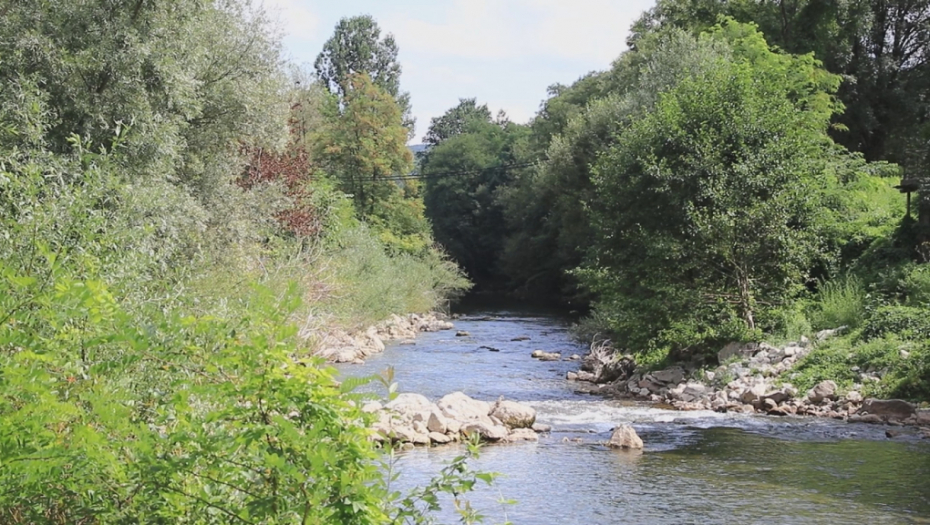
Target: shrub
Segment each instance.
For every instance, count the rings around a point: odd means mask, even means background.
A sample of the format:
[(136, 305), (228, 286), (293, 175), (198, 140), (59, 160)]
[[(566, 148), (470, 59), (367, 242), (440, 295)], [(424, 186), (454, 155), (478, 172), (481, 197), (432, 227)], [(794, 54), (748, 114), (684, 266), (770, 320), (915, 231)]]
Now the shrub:
[(848, 275), (821, 283), (816, 299), (818, 304), (814, 316), (814, 327), (819, 328), (834, 328), (840, 326), (855, 328), (861, 324), (865, 310), (867, 295), (861, 280), (853, 275)]
[(930, 339), (930, 315), (927, 309), (907, 306), (884, 306), (871, 312), (863, 327), (861, 334), (862, 339), (866, 341), (883, 337), (888, 334), (895, 334), (902, 339), (909, 340)]
[(926, 306), (930, 306), (930, 266), (926, 265), (909, 264), (901, 270), (902, 275), (899, 282), (900, 291), (906, 305), (915, 307)]

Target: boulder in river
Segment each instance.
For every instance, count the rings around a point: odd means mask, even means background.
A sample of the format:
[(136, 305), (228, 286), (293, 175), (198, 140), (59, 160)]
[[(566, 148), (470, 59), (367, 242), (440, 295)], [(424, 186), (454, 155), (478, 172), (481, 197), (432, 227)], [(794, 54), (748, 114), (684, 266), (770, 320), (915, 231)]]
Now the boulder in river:
[(534, 430), (526, 428), (519, 428), (514, 430), (505, 438), (507, 442), (534, 441), (538, 441), (539, 439), (538, 435)]
[(642, 440), (638, 435), (631, 425), (623, 424), (614, 429), (607, 446), (611, 448), (630, 449), (642, 449), (644, 445)]
[(432, 403), (423, 395), (412, 393), (403, 393), (398, 395), (395, 399), (386, 404), (385, 407), (389, 410), (403, 414), (411, 414), (424, 411), (428, 411), (431, 407)]
[(499, 441), (508, 437), (509, 433), (508, 429), (502, 425), (496, 425), (487, 423), (483, 421), (472, 421), (464, 425), (461, 431), (468, 437), (477, 434), (481, 439), (489, 441)]
[(863, 402), (860, 412), (862, 414), (869, 414), (877, 416), (886, 421), (902, 421), (916, 415), (917, 411), (915, 406), (903, 400), (889, 400), (867, 399)]
[(466, 395), (462, 392), (455, 392), (442, 397), (436, 404), (445, 417), (460, 421), (476, 420), (488, 417), (490, 410), (490, 404), (486, 402), (474, 399)]
[(561, 359), (561, 354), (556, 352), (546, 352), (542, 350), (535, 350), (531, 355), (531, 357), (539, 359), (541, 361), (557, 361)]
[(536, 418), (536, 411), (530, 406), (512, 401), (503, 400), (495, 404), (489, 416), (495, 417), (499, 420), (506, 426), (511, 429), (531, 428), (535, 422)]

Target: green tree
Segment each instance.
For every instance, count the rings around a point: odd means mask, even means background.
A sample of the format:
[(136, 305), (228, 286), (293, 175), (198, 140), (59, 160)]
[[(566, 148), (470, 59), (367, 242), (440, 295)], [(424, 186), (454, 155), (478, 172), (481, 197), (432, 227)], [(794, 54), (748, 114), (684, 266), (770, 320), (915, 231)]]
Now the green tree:
[(557, 88), (553, 97), (546, 101), (532, 125), (531, 150), (546, 145), (542, 153), (533, 153), (543, 158), (538, 169), (520, 172), (512, 184), (501, 192), (501, 199), (510, 231), (503, 256), (503, 269), (524, 294), (559, 298), (564, 301), (583, 302), (589, 297), (579, 286), (571, 271), (578, 267), (595, 239), (585, 205), (592, 201), (591, 168), (601, 154), (616, 141), (618, 132), (635, 116), (651, 109), (659, 94), (709, 61), (730, 51), (718, 41), (707, 39), (699, 41), (681, 30), (673, 29), (653, 33), (641, 41), (637, 49), (623, 54), (608, 71), (587, 75), (571, 86)]
[(353, 77), (360, 74), (368, 75), (374, 85), (395, 98), (404, 118), (404, 125), (412, 136), (415, 121), (410, 116), (410, 107), (409, 94), (400, 91), (401, 66), (397, 59), (398, 48), (392, 34), (388, 34), (381, 38), (381, 30), (376, 21), (369, 15), (363, 15), (352, 17), (342, 18), (336, 27), (333, 35), (324, 45), (323, 49), (314, 62), (314, 67), (321, 82), (343, 102), (350, 90)]
[(677, 26), (700, 32), (715, 24), (722, 14), (741, 21), (756, 23), (769, 42), (788, 52), (799, 54), (813, 52), (828, 71), (846, 78), (837, 94), (848, 110), (834, 118), (839, 125), (831, 133), (835, 140), (852, 150), (862, 152), (868, 161), (885, 160), (923, 167), (925, 163), (924, 115), (929, 110), (922, 94), (928, 87), (930, 32), (930, 2), (897, 0), (880, 2), (861, 0), (781, 0), (774, 2), (743, 0), (728, 2), (717, 0), (662, 0), (634, 25), (633, 45), (643, 35), (660, 27)]
[[(444, 138), (441, 143), (431, 149), (422, 166), (421, 170), (425, 178), (425, 199), (427, 215), (432, 222), (437, 240), (474, 280), (483, 285), (499, 285), (501, 278), (498, 265), (506, 229), (498, 199), (498, 191), (512, 180), (514, 172), (499, 167), (514, 163), (518, 158), (518, 151), (529, 132), (525, 126), (503, 122), (493, 122), (479, 110), (475, 116), (464, 123), (460, 132)], [(442, 118), (433, 121), (443, 129), (436, 128), (435, 138), (451, 130), (444, 125), (458, 121), (463, 105), (472, 106), (473, 101), (464, 101), (460, 105), (449, 110)]]
[(423, 206), (417, 181), (402, 179), (412, 168), (413, 157), (406, 145), (407, 129), (402, 126), (400, 111), (394, 99), (374, 84), (365, 73), (350, 76), (346, 84), (346, 93), (342, 104), (330, 104), (326, 125), (311, 133), (311, 154), (336, 181), (344, 192), (352, 195), (358, 217), (376, 226), (385, 241), (404, 251), (424, 251), (430, 243), (429, 225), (423, 216)]
[(430, 126), (424, 138), (424, 143), (432, 147), (437, 146), (447, 139), (466, 132), (472, 123), (492, 123), (492, 116), (486, 104), (478, 106), (475, 98), (469, 99), (460, 99), (459, 104), (445, 112), (442, 116), (431, 119)]
[(838, 108), (831, 96), (840, 79), (824, 72), (810, 55), (797, 57), (772, 52), (758, 31), (730, 20), (702, 38), (726, 42), (732, 51), (707, 62), (660, 95), (654, 109), (634, 119), (620, 131), (617, 142), (598, 158), (594, 172), (596, 197), (591, 204), (598, 236), (586, 277), (616, 315), (615, 328), (637, 347), (661, 334), (684, 329), (699, 338), (739, 319), (744, 328), (754, 329), (759, 308), (780, 303), (792, 295), (818, 252), (819, 242), (812, 230), (825, 182), (824, 152), (831, 144), (826, 134), (829, 119)]

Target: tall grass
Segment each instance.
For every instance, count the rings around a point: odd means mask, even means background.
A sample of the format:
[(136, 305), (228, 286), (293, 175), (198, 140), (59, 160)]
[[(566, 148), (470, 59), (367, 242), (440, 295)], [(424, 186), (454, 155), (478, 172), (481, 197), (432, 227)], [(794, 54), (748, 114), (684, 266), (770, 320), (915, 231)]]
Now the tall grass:
[(821, 281), (819, 290), (817, 294), (815, 311), (812, 317), (814, 328), (821, 329), (843, 326), (855, 328), (861, 324), (864, 318), (867, 295), (865, 288), (861, 280), (857, 277), (848, 274), (829, 281)]

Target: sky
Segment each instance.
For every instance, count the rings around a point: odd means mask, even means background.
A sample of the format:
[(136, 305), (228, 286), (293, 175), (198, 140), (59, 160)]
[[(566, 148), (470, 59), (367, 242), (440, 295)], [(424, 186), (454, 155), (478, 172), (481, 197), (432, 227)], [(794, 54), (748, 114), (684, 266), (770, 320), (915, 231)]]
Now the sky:
[(416, 136), (410, 143), (419, 143), (433, 117), (440, 116), (462, 98), (477, 98), (479, 103), (488, 105), (493, 114), (503, 109), (513, 122), (526, 122), (536, 113), (546, 96), (546, 88), (554, 83), (570, 84), (588, 72), (606, 69), (625, 48), (630, 26), (656, 0), (262, 0), (284, 33), (285, 55), (290, 61), (310, 67), (341, 18), (365, 14), (373, 16), (384, 33), (393, 33), (399, 49), (399, 61), (402, 67), (401, 89), (410, 93), (414, 115), (417, 119)]

